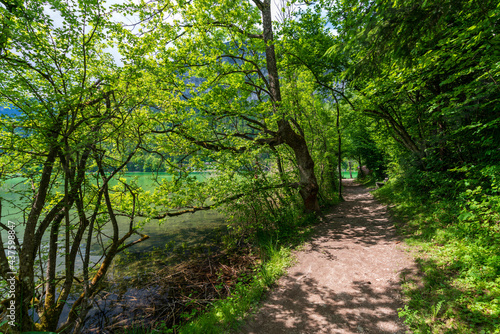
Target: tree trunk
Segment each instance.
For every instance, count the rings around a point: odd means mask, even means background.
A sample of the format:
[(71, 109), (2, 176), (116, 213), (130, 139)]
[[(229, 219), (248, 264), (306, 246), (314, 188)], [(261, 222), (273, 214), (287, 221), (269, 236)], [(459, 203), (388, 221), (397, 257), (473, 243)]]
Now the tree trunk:
[(341, 148), (341, 136), (339, 128), (338, 131), (338, 169), (339, 177), (338, 188), (338, 192), (339, 200), (343, 201), (344, 200), (342, 194), (342, 180), (341, 161), (342, 160), (341, 153), (342, 153)]
[[(42, 174), (38, 191), (34, 198), (32, 206), (28, 217), (24, 234), (24, 240), (30, 240), (30, 242), (24, 242), (19, 253), (19, 266), (18, 287), (15, 298), (16, 302), (16, 321), (21, 332), (31, 330), (34, 324), (29, 314), (29, 310), (35, 287), (34, 282), (34, 275), (33, 268), (38, 246), (41, 241), (41, 236), (45, 230), (38, 227), (38, 219), (42, 211), (50, 185), (54, 163), (56, 159), (58, 149), (55, 144), (50, 150), (43, 167)], [(57, 137), (59, 127), (55, 126), (57, 132), (51, 137)]]
[(341, 170), (342, 152), (342, 148), (341, 150), (342, 144), (341, 136), (340, 123), (340, 111), (339, 104), (337, 99), (334, 94), (335, 102), (336, 100), (337, 114), (336, 125), (338, 137), (338, 169), (339, 175), (338, 192), (339, 200), (342, 201), (344, 200), (342, 194), (342, 174)]
[(318, 185), (314, 170), (314, 162), (310, 154), (304, 137), (296, 133), (295, 132), (288, 121), (283, 120), (279, 122), (279, 132), (285, 143), (293, 149), (299, 170), (299, 192), (302, 198), (304, 206), (304, 212), (308, 213), (313, 212), (318, 212), (320, 211), (318, 199), (319, 186)]
[[(303, 201), (304, 207), (304, 212), (319, 212), (318, 194), (319, 188), (314, 170), (314, 162), (309, 152), (306, 140), (298, 124), (294, 123), (300, 134), (297, 134), (293, 129), (288, 119), (283, 114), (283, 118), (278, 122), (278, 135), (282, 138), (283, 142), (293, 149), (299, 170), (299, 191)], [(262, 2), (259, 0), (253, 0), (262, 12), (263, 34), (263, 39), (266, 44), (266, 62), (268, 73), (269, 86), (271, 94), (271, 98), (275, 112), (280, 110), (281, 95), (274, 43), (272, 26), (271, 5), (271, 0), (265, 0)]]

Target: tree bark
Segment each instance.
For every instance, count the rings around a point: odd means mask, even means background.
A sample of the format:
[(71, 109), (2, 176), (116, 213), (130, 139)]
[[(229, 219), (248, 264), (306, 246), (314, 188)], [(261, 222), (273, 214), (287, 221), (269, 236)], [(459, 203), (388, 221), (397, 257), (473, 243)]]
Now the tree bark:
[[(278, 123), (278, 134), (286, 145), (293, 149), (299, 170), (299, 183), (300, 187), (299, 192), (302, 198), (304, 206), (304, 212), (308, 213), (320, 211), (318, 200), (319, 187), (317, 181), (314, 170), (314, 162), (311, 156), (305, 139), (299, 124), (294, 123), (300, 133), (298, 135), (292, 127), (289, 120), (283, 115), (282, 119)], [(271, 98), (275, 112), (280, 111), (281, 94), (274, 43), (272, 26), (271, 5), (271, 0), (254, 0), (254, 2), (260, 10), (262, 14), (263, 34), (263, 39), (266, 44), (266, 61)]]
[(339, 102), (333, 91), (332, 90), (332, 94), (336, 102), (337, 113), (336, 124), (337, 131), (338, 137), (338, 171), (339, 175), (338, 182), (338, 196), (340, 201), (344, 201), (344, 199), (342, 195), (342, 174), (341, 170), (342, 152), (342, 142), (341, 138), (340, 119), (340, 111)]
[(43, 168), (39, 186), (32, 205), (27, 221), (23, 239), (32, 241), (30, 242), (24, 242), (19, 253), (19, 269), (16, 294), (15, 299), (18, 304), (16, 308), (16, 318), (20, 331), (30, 331), (34, 325), (29, 313), (29, 309), (34, 289), (34, 275), (33, 268), (38, 247), (42, 239), (37, 236), (45, 231), (40, 225), (37, 232), (38, 220), (44, 206), (50, 185), (51, 178), (54, 165), (57, 155), (59, 149), (56, 143), (58, 134), (61, 127), (59, 119), (53, 129), (55, 130), (50, 138), (52, 141), (51, 146)]

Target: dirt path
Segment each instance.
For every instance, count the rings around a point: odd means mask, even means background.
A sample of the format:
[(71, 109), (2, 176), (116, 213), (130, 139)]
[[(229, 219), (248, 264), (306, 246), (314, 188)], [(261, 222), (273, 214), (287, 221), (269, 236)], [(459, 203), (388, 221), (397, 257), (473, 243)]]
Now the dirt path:
[(367, 189), (348, 180), (344, 180), (344, 192), (346, 201), (326, 212), (326, 221), (318, 226), (316, 236), (306, 245), (305, 249), (297, 253), (297, 263), (288, 270), (288, 275), (280, 279), (277, 287), (271, 291), (258, 312), (243, 328), (240, 333), (270, 334), (361, 333), (365, 334), (386, 333), (405, 333), (405, 328), (398, 317), (397, 310), (401, 306), (399, 275), (402, 271), (414, 271), (414, 265), (409, 255), (405, 253), (386, 212), (386, 208), (374, 199)]

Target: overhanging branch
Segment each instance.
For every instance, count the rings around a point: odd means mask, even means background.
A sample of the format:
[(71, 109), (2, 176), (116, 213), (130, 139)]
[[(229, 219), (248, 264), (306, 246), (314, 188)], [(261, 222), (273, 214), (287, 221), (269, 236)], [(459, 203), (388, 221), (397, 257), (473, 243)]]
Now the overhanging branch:
[[(178, 216), (189, 213), (193, 213), (199, 211), (209, 210), (215, 207), (231, 202), (248, 195), (248, 193), (241, 193), (229, 197), (223, 200), (213, 204), (205, 206), (193, 207), (187, 208), (183, 210), (172, 212), (166, 212), (150, 218), (157, 219), (163, 219), (167, 217), (173, 217)], [(299, 183), (281, 183), (283, 184), (269, 186), (256, 189), (252, 189), (252, 192), (258, 192), (272, 189), (287, 188), (295, 188), (293, 189), (299, 188)], [(142, 217), (146, 217), (143, 214)]]

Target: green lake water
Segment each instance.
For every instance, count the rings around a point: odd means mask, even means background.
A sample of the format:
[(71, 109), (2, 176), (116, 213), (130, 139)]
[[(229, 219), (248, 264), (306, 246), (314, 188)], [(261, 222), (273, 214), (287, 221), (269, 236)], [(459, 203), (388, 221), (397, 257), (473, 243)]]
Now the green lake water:
[[(346, 179), (350, 179), (351, 177), (351, 173), (350, 175), (349, 171), (342, 171), (342, 178)], [(352, 178), (355, 179), (357, 178), (358, 172), (356, 171), (352, 171)]]
[[(104, 325), (119, 323), (129, 324), (142, 319), (143, 301), (148, 300), (154, 304), (163, 298), (156, 292), (158, 287), (150, 283), (148, 278), (161, 276), (161, 274), (154, 275), (160, 270), (187, 258), (190, 248), (195, 246), (205, 253), (214, 247), (213, 240), (219, 239), (221, 234), (225, 232), (226, 224), (224, 217), (214, 210), (208, 210), (167, 218), (160, 224), (156, 219), (145, 224), (140, 232), (148, 235), (150, 238), (129, 248), (123, 253), (118, 254), (108, 272), (107, 278), (108, 282), (105, 288), (107, 295), (106, 299), (95, 301), (97, 306), (91, 310), (85, 327), (91, 332), (101, 332)], [(21, 198), (20, 191), (30, 189), (21, 177), (9, 180), (0, 186), (0, 196), (2, 200), (2, 223), (7, 224), (9, 220), (14, 223), (17, 235), (21, 240), (24, 230), (23, 222), (24, 218), (18, 207), (29, 207), (32, 198)], [(152, 173), (128, 173), (122, 177), (136, 179), (136, 183), (145, 190), (151, 190), (155, 184)], [(92, 246), (90, 257), (91, 262), (98, 263), (101, 259), (101, 251), (97, 244)], [(79, 292), (69, 297), (60, 319), (65, 319), (68, 314), (71, 304), (78, 296)], [(129, 219), (118, 217), (120, 229), (122, 236), (128, 229)], [(210, 177), (210, 173), (191, 173), (199, 182)], [(171, 179), (172, 175), (164, 174), (158, 174), (157, 179)], [(76, 263), (77, 271), (83, 266), (79, 255)], [(2, 231), (3, 243), (7, 241), (7, 233)], [(133, 236), (128, 242), (136, 241), (139, 236)], [(81, 247), (82, 257), (85, 249), (82, 243)], [(45, 242), (49, 239), (47, 230)], [(60, 256), (61, 261), (65, 258)], [(104, 233), (108, 232), (103, 228)]]

